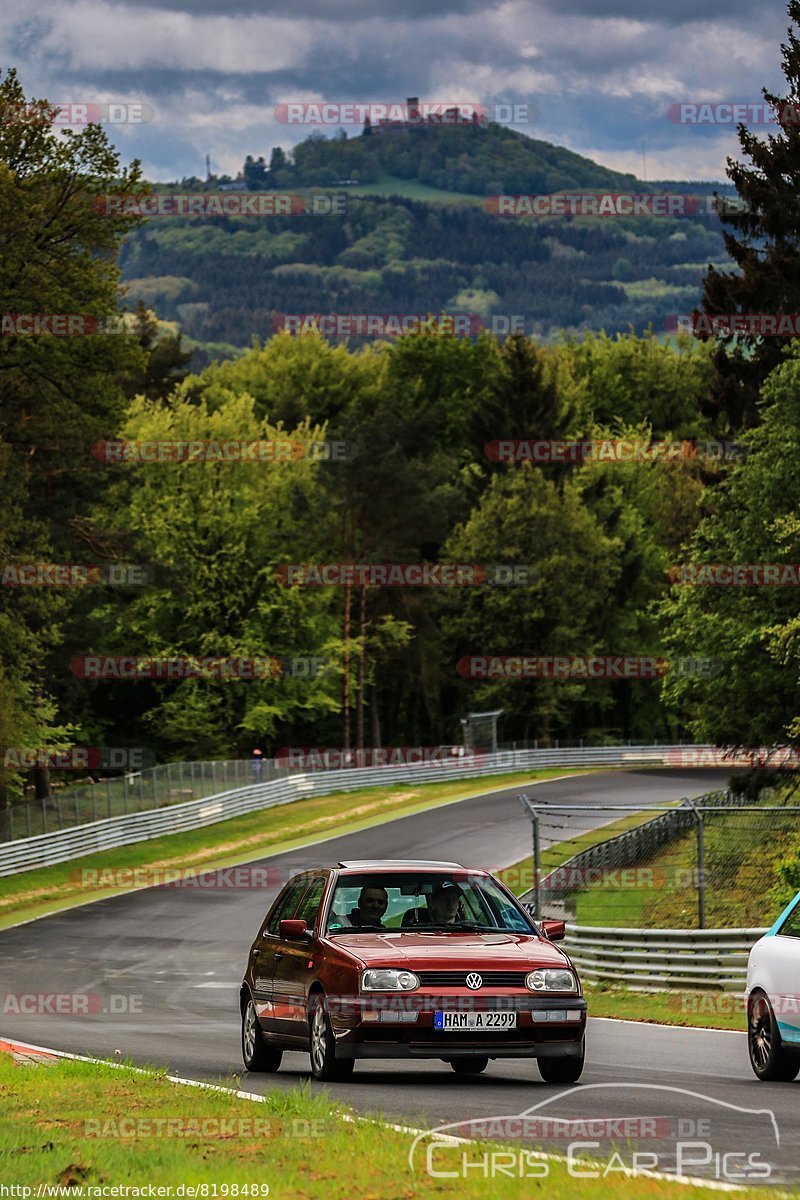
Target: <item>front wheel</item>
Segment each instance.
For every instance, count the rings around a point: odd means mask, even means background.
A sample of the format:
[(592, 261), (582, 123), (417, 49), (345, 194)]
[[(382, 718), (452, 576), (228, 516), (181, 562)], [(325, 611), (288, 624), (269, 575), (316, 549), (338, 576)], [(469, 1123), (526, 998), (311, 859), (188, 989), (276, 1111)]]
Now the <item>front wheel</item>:
[(242, 1015), (242, 1056), (245, 1067), (251, 1072), (275, 1072), (280, 1068), (283, 1051), (266, 1043), (261, 1033), (253, 1000), (249, 997)]
[(577, 1082), (581, 1076), (583, 1070), (585, 1057), (585, 1038), (581, 1043), (579, 1056), (541, 1058), (537, 1060), (538, 1068), (543, 1080), (547, 1083), (560, 1084), (571, 1084)]
[(464, 1056), (451, 1059), (450, 1064), (453, 1070), (456, 1074), (463, 1075), (477, 1074), (483, 1072), (488, 1065), (489, 1060), (488, 1057), (470, 1057)]
[(787, 1053), (784, 1049), (773, 1011), (767, 996), (763, 993), (757, 991), (751, 998), (748, 1007), (748, 1047), (751, 1066), (757, 1077), (763, 1081), (790, 1081), (796, 1078), (800, 1069), (800, 1056)]
[(319, 995), (314, 999), (310, 1014), (310, 1052), (311, 1072), (314, 1079), (322, 1082), (344, 1080), (352, 1074), (355, 1063), (354, 1059), (335, 1059), (335, 1041), (330, 1021), (325, 1011), (324, 998)]

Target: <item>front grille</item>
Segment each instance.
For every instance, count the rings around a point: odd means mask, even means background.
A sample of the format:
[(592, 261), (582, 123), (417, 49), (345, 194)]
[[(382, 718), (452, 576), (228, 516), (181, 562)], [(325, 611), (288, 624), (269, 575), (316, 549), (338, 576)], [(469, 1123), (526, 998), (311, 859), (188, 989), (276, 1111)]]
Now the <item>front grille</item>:
[(524, 988), (527, 972), (509, 971), (484, 971), (458, 970), (456, 971), (422, 971), (416, 972), (423, 986), (436, 987), (466, 987), (466, 979), (468, 974), (476, 973), (480, 975), (482, 980), (482, 987), (477, 991), (482, 991), (488, 988)]

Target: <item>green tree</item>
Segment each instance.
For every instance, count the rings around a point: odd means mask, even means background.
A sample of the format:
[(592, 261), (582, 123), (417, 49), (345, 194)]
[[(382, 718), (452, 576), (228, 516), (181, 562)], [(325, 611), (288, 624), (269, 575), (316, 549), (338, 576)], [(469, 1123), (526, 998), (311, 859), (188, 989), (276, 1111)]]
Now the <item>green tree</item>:
[[(751, 746), (798, 741), (800, 734), (800, 595), (796, 586), (714, 586), (676, 582), (660, 606), (667, 642), (673, 655), (712, 661), (714, 672), (709, 678), (666, 678), (666, 699), (685, 715), (688, 727), (697, 740)], [(763, 424), (745, 436), (748, 457), (705, 495), (705, 515), (683, 558), (674, 565), (790, 563), (800, 562), (800, 483), (795, 466), (800, 448), (800, 361), (795, 354), (769, 376), (763, 390)]]
[[(446, 608), (443, 623), (450, 677), (456, 683), (456, 664), (464, 657), (513, 655), (587, 655), (610, 652), (597, 633), (618, 576), (618, 540), (609, 537), (583, 502), (580, 486), (572, 479), (560, 488), (536, 467), (524, 463), (517, 469), (494, 477), (466, 523), (457, 530), (446, 546), (446, 559), (459, 562), (529, 564), (535, 573), (530, 586), (484, 587), (465, 589), (463, 595), (442, 598)], [(590, 703), (595, 689), (615, 686), (603, 681), (589, 683), (546, 679), (470, 681), (451, 687), (449, 710), (454, 713), (469, 709), (504, 708), (504, 728), (511, 737), (546, 738), (564, 726), (569, 714)]]
[[(786, 85), (781, 96), (762, 88), (765, 101), (774, 107), (778, 129), (764, 141), (741, 124), (738, 131), (742, 161), (728, 157), (727, 175), (738, 192), (739, 204), (720, 206), (726, 248), (738, 270), (729, 272), (710, 267), (704, 282), (703, 311), (708, 314), (796, 313), (800, 311), (800, 275), (798, 271), (798, 248), (800, 244), (800, 47), (798, 36), (800, 0), (789, 0), (788, 13), (792, 23), (782, 50), (782, 67)], [(736, 430), (754, 425), (758, 419), (758, 394), (767, 375), (782, 360), (788, 345), (786, 337), (739, 333), (731, 337), (711, 338), (715, 346), (716, 385), (705, 407), (722, 427)]]
[[(103, 324), (118, 313), (119, 273), (115, 258), (121, 239), (138, 219), (116, 211), (113, 198), (141, 190), (139, 164), (123, 169), (103, 130), (96, 124), (77, 132), (53, 128), (54, 108), (45, 101), (27, 98), (14, 70), (0, 76), (0, 258), (0, 292), (3, 314), (35, 315), (51, 330), (71, 315), (81, 319), (72, 336), (4, 329), (0, 349), (0, 528), (5, 527), (12, 561), (82, 561), (86, 555), (79, 522), (98, 490), (98, 473), (92, 468), (91, 442), (108, 435), (124, 409), (120, 378), (140, 362), (135, 340)], [(0, 667), (15, 702), (6, 705), (5, 737), (18, 746), (38, 723), (37, 744), (48, 744), (60, 721), (50, 695), (60, 702), (68, 685), (52, 655), (68, 654), (63, 596), (47, 594), (32, 604), (22, 588), (0, 591)], [(37, 790), (46, 793), (49, 786), (46, 770), (34, 771)], [(13, 714), (20, 723), (15, 734)]]

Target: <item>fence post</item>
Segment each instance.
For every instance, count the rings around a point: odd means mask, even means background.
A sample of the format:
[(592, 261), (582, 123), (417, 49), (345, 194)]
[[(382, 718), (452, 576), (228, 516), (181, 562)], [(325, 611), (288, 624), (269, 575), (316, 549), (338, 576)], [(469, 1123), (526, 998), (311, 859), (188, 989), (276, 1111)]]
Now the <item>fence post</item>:
[(697, 831), (697, 857), (698, 879), (698, 926), (701, 930), (706, 928), (706, 903), (705, 860), (704, 837), (704, 817), (698, 812)]
[(195, 763), (193, 759), (190, 763), (191, 775), (191, 785), (192, 799), (196, 798), (195, 797)]
[(538, 810), (531, 810), (532, 822), (533, 852), (534, 890), (534, 916), (537, 921), (541, 916), (540, 889), (540, 841), (539, 818)]
[(47, 826), (46, 807), (45, 799), (42, 797), (42, 814), (43, 832), (46, 833), (48, 832)]
[(706, 893), (705, 870), (704, 823), (703, 815), (692, 800), (687, 798), (685, 802), (691, 807), (696, 823), (697, 851), (697, 895), (698, 917), (698, 929), (706, 929)]
[[(108, 777), (106, 781), (107, 803), (107, 816), (110, 818), (112, 814), (111, 795), (111, 781)], [(124, 775), (122, 778), (124, 789)]]

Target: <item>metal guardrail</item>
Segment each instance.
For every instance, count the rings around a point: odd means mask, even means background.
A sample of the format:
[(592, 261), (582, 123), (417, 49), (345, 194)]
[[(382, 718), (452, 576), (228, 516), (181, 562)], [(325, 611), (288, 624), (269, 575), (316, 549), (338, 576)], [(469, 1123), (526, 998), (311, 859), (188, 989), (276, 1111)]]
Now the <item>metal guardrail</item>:
[(416, 784), (557, 767), (589, 767), (634, 768), (638, 766), (688, 766), (683, 756), (712, 751), (712, 747), (659, 746), (619, 746), (556, 748), (502, 751), (468, 760), (447, 760), (430, 764), (359, 768), (294, 774), (252, 785), (219, 792), (190, 801), (85, 823), (75, 827), (0, 844), (0, 877), (81, 857), (88, 854), (217, 823), (242, 814), (314, 796), (397, 783)]
[(748, 955), (752, 946), (767, 930), (759, 928), (698, 930), (632, 929), (568, 925), (563, 945), (582, 977), (587, 981), (614, 983), (644, 990), (661, 990), (681, 987), (702, 990), (743, 991), (745, 985)]

